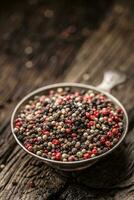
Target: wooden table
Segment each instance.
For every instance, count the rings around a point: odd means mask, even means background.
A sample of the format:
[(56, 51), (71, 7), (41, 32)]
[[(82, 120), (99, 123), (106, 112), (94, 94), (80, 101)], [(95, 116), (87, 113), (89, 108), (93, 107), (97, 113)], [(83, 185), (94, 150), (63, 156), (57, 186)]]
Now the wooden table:
[[(134, 80), (134, 28), (133, 1), (112, 1), (102, 0), (97, 3), (94, 1), (71, 1), (71, 4), (67, 1), (52, 1), (31, 0), (27, 1), (10, 1), (1, 3), (0, 32), (0, 172), (0, 200), (43, 200), (47, 199), (52, 200), (104, 200), (134, 200), (134, 127), (133, 123), (134, 117)], [(124, 142), (116, 152), (89, 168), (81, 172), (66, 174), (62, 172), (58, 172), (41, 162), (27, 155), (16, 143), (12, 135), (10, 125), (10, 119), (12, 111), (21, 98), (34, 89), (52, 83), (68, 81), (71, 82), (78, 82), (95, 85), (99, 84), (102, 78), (103, 74), (107, 69), (115, 69), (120, 70), (127, 74), (128, 79), (124, 84), (112, 90), (113, 94), (123, 103), (127, 110), (129, 118), (129, 130)]]

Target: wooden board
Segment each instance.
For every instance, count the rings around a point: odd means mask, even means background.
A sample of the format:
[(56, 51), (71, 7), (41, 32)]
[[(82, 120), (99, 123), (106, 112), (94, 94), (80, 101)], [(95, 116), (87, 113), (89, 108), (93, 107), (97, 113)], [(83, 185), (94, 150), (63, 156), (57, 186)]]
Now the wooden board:
[[(134, 31), (133, 2), (129, 1), (122, 3), (119, 1), (109, 3), (105, 0), (98, 1), (98, 3), (91, 1), (75, 1), (69, 5), (68, 1), (63, 1), (59, 3), (55, 1), (28, 0), (30, 1), (12, 2), (3, 2), (0, 8), (1, 13), (0, 24), (0, 109), (0, 192), (0, 200), (43, 200), (47, 199), (54, 200), (87, 200), (91, 199), (98, 200), (134, 200), (134, 138), (133, 140), (134, 128), (133, 124), (134, 116), (133, 110), (134, 108), (134, 80)], [(88, 169), (80, 172), (67, 174), (62, 172), (58, 172), (45, 164), (27, 155), (16, 143), (12, 135), (10, 127), (10, 119), (12, 111), (21, 98), (34, 89), (47, 84), (59, 82), (79, 82), (96, 85), (100, 83), (104, 72), (109, 69), (114, 69), (122, 71), (127, 74), (128, 79), (124, 84), (117, 87), (111, 92), (123, 103), (127, 110), (129, 117), (129, 130), (124, 142), (118, 150), (108, 157), (100, 161)]]

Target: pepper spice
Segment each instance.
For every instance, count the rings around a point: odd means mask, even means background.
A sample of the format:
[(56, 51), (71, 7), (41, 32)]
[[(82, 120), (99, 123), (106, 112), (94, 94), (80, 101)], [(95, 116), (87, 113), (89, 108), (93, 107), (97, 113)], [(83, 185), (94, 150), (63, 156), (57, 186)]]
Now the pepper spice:
[(23, 107), (15, 120), (14, 125), (14, 132), (17, 137), (27, 150), (39, 156), (54, 160), (66, 162), (70, 162), (85, 159), (89, 159), (93, 157), (97, 156), (107, 151), (113, 147), (120, 139), (122, 135), (123, 131), (124, 123), (124, 115), (122, 109), (118, 106), (113, 103), (108, 97), (101, 93), (93, 90), (86, 90), (79, 91), (78, 89), (69, 87), (57, 88), (57, 90), (51, 90), (46, 94), (35, 96)]

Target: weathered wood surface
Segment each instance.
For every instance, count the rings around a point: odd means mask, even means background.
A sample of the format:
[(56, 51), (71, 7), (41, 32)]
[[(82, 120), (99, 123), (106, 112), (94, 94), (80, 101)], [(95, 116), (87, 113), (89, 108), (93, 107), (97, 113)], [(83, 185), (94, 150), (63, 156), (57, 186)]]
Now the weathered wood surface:
[[(121, 1), (112, 2), (104, 0), (98, 1), (97, 4), (91, 1), (83, 3), (80, 1), (74, 1), (69, 5), (68, 1), (44, 1), (30, 0), (26, 2), (22, 1), (17, 3), (3, 4), (0, 8), (1, 13), (0, 22), (0, 166), (1, 170), (0, 179), (0, 200), (43, 200), (47, 199), (54, 200), (86, 200), (90, 199), (97, 200), (134, 200), (134, 126), (133, 124), (134, 116), (133, 110), (134, 108), (134, 80), (134, 28), (133, 1), (119, 2)], [(103, 72), (108, 69), (118, 69), (125, 72), (129, 78), (125, 84), (113, 89), (113, 94), (123, 103), (127, 110), (130, 122), (128, 134), (124, 142), (118, 150), (108, 157), (89, 168), (81, 172), (66, 174), (62, 172), (58, 172), (26, 154), (16, 143), (11, 133), (10, 124), (10, 119), (13, 109), (19, 100), (34, 89), (47, 84), (64, 81), (79, 82), (96, 85), (102, 80)], [(29, 50), (25, 48), (29, 46), (33, 48)]]

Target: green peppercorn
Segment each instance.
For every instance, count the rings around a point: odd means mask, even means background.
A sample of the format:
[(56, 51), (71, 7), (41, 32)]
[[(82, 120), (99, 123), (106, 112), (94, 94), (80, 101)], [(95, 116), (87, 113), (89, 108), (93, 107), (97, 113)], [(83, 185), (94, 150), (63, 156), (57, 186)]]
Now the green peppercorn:
[(84, 154), (80, 151), (78, 152), (77, 152), (76, 156), (77, 154), (77, 157), (81, 158), (83, 155)]

